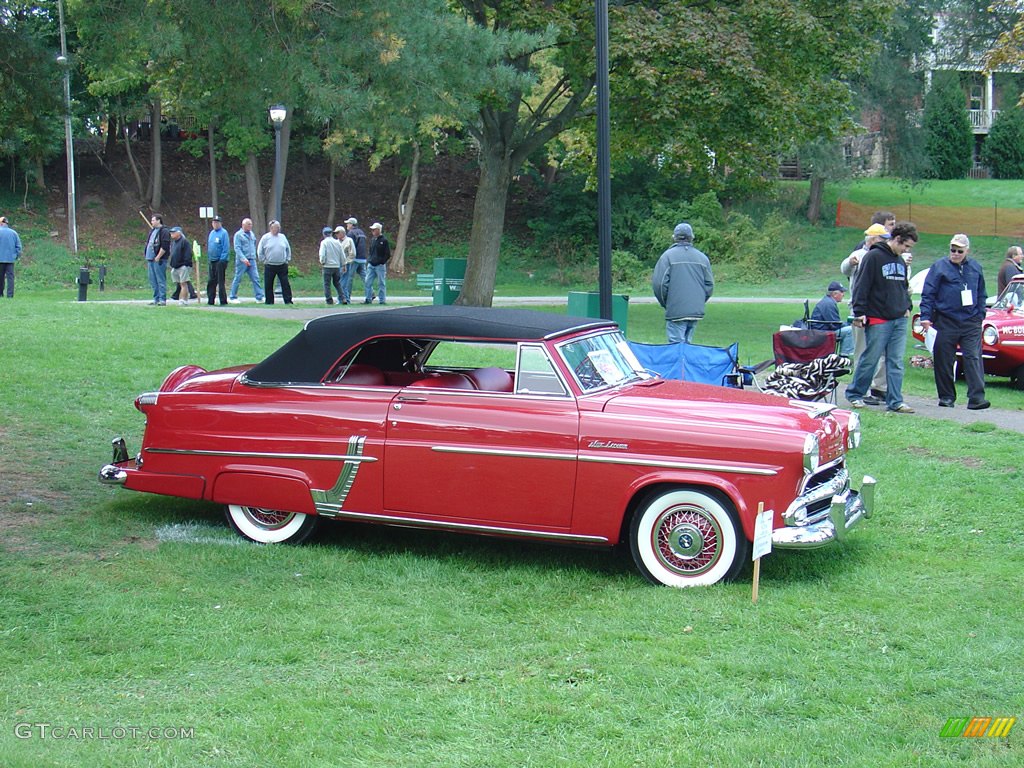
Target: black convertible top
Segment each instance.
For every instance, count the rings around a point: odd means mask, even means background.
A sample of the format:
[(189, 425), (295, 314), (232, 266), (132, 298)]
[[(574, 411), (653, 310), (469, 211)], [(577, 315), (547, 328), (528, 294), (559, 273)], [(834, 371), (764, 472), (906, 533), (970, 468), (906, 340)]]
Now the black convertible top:
[(370, 339), (387, 337), (478, 339), (496, 341), (543, 340), (579, 330), (617, 327), (613, 321), (569, 316), (531, 310), (449, 306), (421, 306), (378, 311), (341, 313), (313, 319), (296, 336), (245, 374), (246, 382), (256, 384), (313, 383), (321, 381), (345, 353)]

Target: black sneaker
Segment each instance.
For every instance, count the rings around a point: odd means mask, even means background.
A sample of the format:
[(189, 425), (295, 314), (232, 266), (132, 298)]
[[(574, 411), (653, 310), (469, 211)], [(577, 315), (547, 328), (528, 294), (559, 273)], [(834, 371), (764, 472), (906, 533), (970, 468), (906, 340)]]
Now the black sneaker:
[(863, 403), (867, 405), (876, 406), (882, 405), (885, 401), (875, 396), (868, 394), (870, 395), (865, 395), (862, 399)]
[(939, 407), (951, 408), (955, 408), (955, 401), (947, 399), (941, 399), (937, 402)]
[(970, 410), (983, 410), (989, 408), (991, 404), (986, 400), (973, 403), (968, 402), (967, 409)]
[(884, 401), (887, 395), (887, 391), (871, 388), (869, 394)]

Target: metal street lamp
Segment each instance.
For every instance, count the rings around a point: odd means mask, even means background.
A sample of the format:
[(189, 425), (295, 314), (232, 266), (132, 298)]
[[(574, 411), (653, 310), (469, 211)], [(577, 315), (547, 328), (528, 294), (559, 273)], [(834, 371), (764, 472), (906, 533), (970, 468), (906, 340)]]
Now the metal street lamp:
[(71, 105), (70, 94), (70, 65), (67, 55), (63, 3), (58, 1), (61, 54), (55, 59), (63, 68), (63, 84), (65, 115), (65, 130), (67, 169), (67, 199), (69, 243), (73, 255), (78, 255), (76, 211), (76, 203)]
[(612, 233), (611, 218), (610, 157), (610, 125), (608, 4), (607, 0), (595, 0), (596, 70), (597, 124), (598, 215), (599, 253), (599, 313), (602, 319), (613, 319), (611, 295), (612, 286), (611, 265), (611, 239)]
[(286, 106), (279, 104), (269, 107), (269, 115), (275, 130), (275, 217), (279, 222), (281, 218), (281, 199), (283, 192), (283, 178), (281, 144), (281, 128), (287, 117), (288, 110)]

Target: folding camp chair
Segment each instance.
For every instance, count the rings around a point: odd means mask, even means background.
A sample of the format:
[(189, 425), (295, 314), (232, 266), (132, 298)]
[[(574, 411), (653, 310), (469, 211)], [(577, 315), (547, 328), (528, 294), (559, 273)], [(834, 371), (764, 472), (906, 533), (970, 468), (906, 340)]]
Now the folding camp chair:
[(815, 401), (827, 399), (835, 402), (835, 392), (838, 385), (838, 377), (850, 373), (853, 361), (836, 353), (836, 336), (835, 332), (800, 328), (777, 331), (773, 336), (773, 348), (776, 368), (759, 387), (764, 391), (802, 400)]
[(640, 362), (648, 370), (665, 378), (737, 388), (752, 383), (754, 370), (740, 366), (738, 360), (738, 342), (722, 348), (678, 342), (666, 344), (647, 344), (630, 341), (629, 345)]

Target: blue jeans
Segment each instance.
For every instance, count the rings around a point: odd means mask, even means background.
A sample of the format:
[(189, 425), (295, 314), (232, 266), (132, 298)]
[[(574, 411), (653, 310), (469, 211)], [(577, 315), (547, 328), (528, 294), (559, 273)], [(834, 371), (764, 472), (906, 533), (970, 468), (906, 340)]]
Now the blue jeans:
[(258, 270), (255, 259), (250, 259), (250, 263), (248, 267), (242, 262), (236, 260), (236, 267), (234, 276), (229, 294), (229, 299), (233, 300), (237, 299), (238, 289), (243, 275), (248, 275), (252, 284), (256, 301), (264, 301), (264, 292), (260, 280)]
[(846, 400), (852, 401), (861, 399), (868, 393), (878, 361), (884, 352), (886, 360), (886, 405), (889, 410), (895, 410), (903, 403), (901, 390), (904, 370), (903, 360), (906, 346), (907, 326), (907, 317), (900, 318), (869, 326), (865, 329), (866, 345), (864, 353), (858, 361), (852, 382), (845, 391)]
[(698, 323), (698, 320), (666, 320), (666, 331), (669, 343), (673, 343), (677, 342), (690, 343)]
[(386, 281), (387, 265), (373, 265), (367, 264), (365, 282), (365, 300), (367, 303), (371, 302), (373, 294), (373, 288), (375, 279), (379, 285), (377, 295), (381, 304), (386, 303)]
[(341, 268), (341, 298), (344, 303), (350, 303), (351, 299), (351, 292), (353, 280), (356, 271), (354, 263), (349, 263)]
[(162, 260), (158, 262), (154, 260), (146, 260), (149, 281), (153, 291), (153, 299), (155, 303), (166, 303), (167, 260)]
[(839, 353), (844, 356), (849, 357), (853, 357), (855, 347), (853, 333), (853, 326), (845, 325), (836, 330), (836, 334), (839, 345)]

